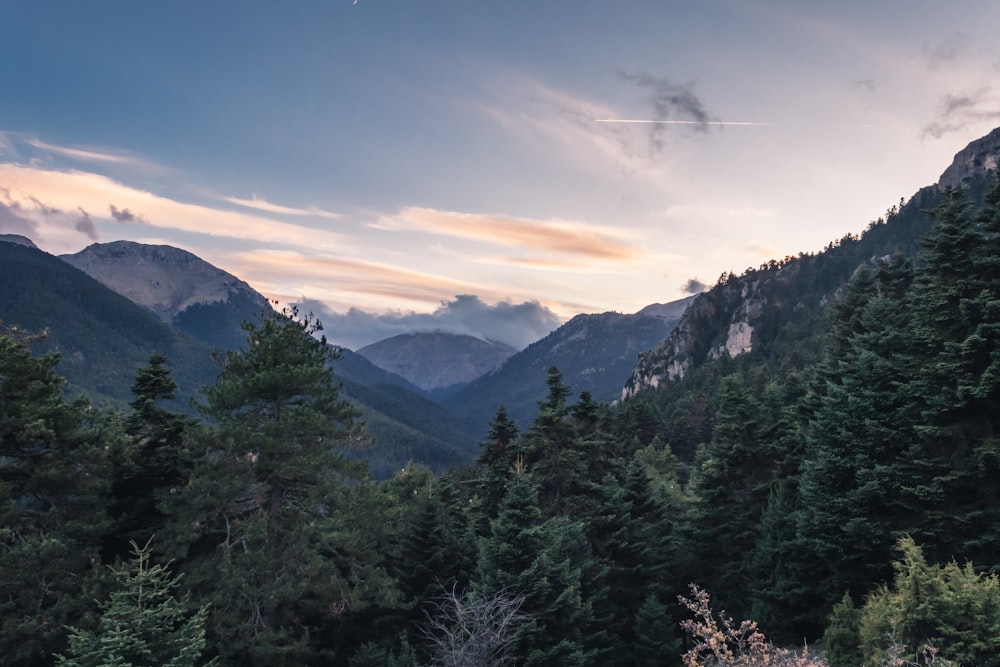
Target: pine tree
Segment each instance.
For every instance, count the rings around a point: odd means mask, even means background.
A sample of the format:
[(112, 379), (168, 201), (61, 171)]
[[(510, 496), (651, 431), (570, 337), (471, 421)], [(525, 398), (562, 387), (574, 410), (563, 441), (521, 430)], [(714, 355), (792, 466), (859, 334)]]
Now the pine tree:
[(204, 448), (189, 481), (173, 506), (172, 539), (186, 559), (188, 585), (212, 603), (211, 630), (218, 650), (227, 660), (262, 665), (300, 664), (309, 660), (317, 649), (313, 629), (334, 623), (343, 614), (379, 600), (390, 603), (394, 594), (366, 531), (382, 522), (372, 513), (371, 489), (361, 464), (350, 462), (339, 452), (360, 437), (355, 422), (356, 410), (340, 398), (330, 364), (334, 357), (324, 338), (315, 338), (320, 326), (309, 317), (299, 319), (294, 311), (266, 314), (259, 324), (246, 323), (247, 349), (226, 353), (217, 383), (207, 390), (203, 412), (215, 424), (203, 433)]
[(179, 578), (171, 575), (166, 566), (160, 564), (152, 565), (150, 541), (140, 548), (134, 540), (131, 544), (135, 560), (131, 566), (120, 566), (113, 569), (116, 585), (108, 600), (101, 604), (100, 621), (97, 630), (71, 629), (68, 651), (57, 656), (56, 664), (61, 667), (108, 667), (113, 665), (124, 667), (191, 667), (214, 664), (201, 659), (206, 644), (205, 631), (207, 607), (200, 608), (193, 614), (189, 614), (182, 603), (174, 597)]

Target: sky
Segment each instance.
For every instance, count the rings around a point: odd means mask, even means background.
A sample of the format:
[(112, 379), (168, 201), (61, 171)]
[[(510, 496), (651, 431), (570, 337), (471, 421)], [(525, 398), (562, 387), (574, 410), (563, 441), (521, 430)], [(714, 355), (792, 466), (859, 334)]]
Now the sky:
[(495, 338), (522, 348), (577, 313), (634, 312), (649, 304), (677, 300), (715, 283), (720, 274), (811, 251), (864, 228), (896, 203), (937, 180), (958, 150), (1000, 124), (1000, 4), (993, 0), (812, 2), (800, 0), (511, 0), (499, 3), (464, 0), (173, 0), (169, 2), (0, 0), (0, 232), (26, 235), (51, 254), (75, 253), (91, 243), (124, 240), (181, 247), (244, 279), (271, 299), (307, 305), (323, 320), (329, 340), (355, 348), (395, 333), (433, 328)]

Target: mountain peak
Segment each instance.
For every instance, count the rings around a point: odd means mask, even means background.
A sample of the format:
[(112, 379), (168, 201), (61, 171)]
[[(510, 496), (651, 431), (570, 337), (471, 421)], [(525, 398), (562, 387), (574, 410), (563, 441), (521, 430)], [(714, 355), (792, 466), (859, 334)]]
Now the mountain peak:
[(1000, 157), (1000, 128), (996, 128), (990, 133), (979, 139), (972, 141), (963, 149), (957, 153), (951, 164), (942, 174), (937, 184), (941, 187), (961, 187), (967, 184), (972, 177), (991, 170), (996, 171)]
[(259, 304), (261, 310), (269, 307), (266, 299), (243, 281), (203, 260), (186, 250), (166, 245), (151, 245), (128, 241), (116, 241), (107, 243), (96, 243), (75, 254), (61, 256), (62, 259), (130, 300), (151, 310), (168, 322), (190, 306), (228, 301), (233, 294), (240, 294)]
[(483, 339), (469, 335), (448, 333), (439, 331), (404, 333), (363, 347), (356, 352), (381, 368), (393, 372), (425, 390), (441, 389), (454, 385), (466, 383), (494, 369), (517, 351), (503, 343)]
[(0, 234), (0, 242), (10, 243), (38, 249), (32, 240), (25, 236), (14, 234)]

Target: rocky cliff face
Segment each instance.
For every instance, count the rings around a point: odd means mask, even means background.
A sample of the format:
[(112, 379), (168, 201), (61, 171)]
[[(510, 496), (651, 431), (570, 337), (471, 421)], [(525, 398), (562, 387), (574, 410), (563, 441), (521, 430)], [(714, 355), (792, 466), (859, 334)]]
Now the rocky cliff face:
[(998, 158), (1000, 158), (1000, 127), (987, 135), (970, 143), (965, 149), (957, 153), (952, 163), (942, 174), (938, 182), (938, 187), (963, 187), (975, 176), (991, 170), (996, 171), (998, 167)]
[(494, 369), (515, 353), (515, 349), (503, 343), (480, 339), (469, 335), (451, 334), (438, 331), (398, 335), (361, 348), (356, 352), (377, 366), (400, 376), (424, 390), (433, 390), (466, 383)]
[(96, 243), (75, 254), (60, 256), (64, 261), (81, 270), (111, 289), (132, 301), (153, 311), (164, 321), (171, 322), (181, 313), (193, 305), (226, 302), (235, 296), (254, 303), (258, 311), (270, 308), (267, 299), (251, 288), (247, 283), (182, 249), (161, 245), (149, 245), (126, 241), (116, 241), (108, 243)]
[(653, 349), (639, 355), (638, 361), (622, 392), (622, 397), (627, 398), (645, 389), (655, 388), (664, 381), (682, 379), (691, 368), (706, 361), (743, 354), (753, 349), (755, 332), (768, 304), (767, 289), (761, 289), (762, 285), (777, 281), (786, 282), (795, 273), (794, 262), (786, 266), (763, 267), (761, 273), (748, 279), (734, 277), (695, 298), (669, 336)]

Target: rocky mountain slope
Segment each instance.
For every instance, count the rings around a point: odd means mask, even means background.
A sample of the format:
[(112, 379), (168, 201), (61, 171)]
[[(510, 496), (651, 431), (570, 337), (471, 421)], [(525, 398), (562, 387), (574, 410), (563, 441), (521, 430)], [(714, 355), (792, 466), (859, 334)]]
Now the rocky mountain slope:
[(267, 299), (242, 280), (187, 251), (170, 246), (141, 244), (129, 241), (116, 241), (108, 243), (95, 243), (75, 254), (63, 255), (62, 259), (131, 301), (152, 311), (165, 322), (176, 325), (180, 329), (220, 347), (227, 348), (239, 343), (232, 335), (242, 321), (270, 308)]
[(510, 346), (496, 341), (485, 340), (471, 336), (437, 331), (402, 334), (363, 347), (356, 352), (378, 366), (399, 375), (424, 390), (442, 389), (466, 383), (496, 368), (517, 351)]
[(696, 299), (669, 337), (653, 349), (641, 355), (622, 391), (623, 399), (685, 377), (693, 368), (715, 360), (736, 358), (753, 350), (764, 354), (797, 336), (819, 336), (818, 324), (825, 316), (825, 308), (861, 263), (896, 252), (914, 255), (920, 252), (918, 240), (933, 224), (927, 213), (947, 187), (965, 187), (973, 198), (981, 197), (986, 174), (996, 169), (1000, 155), (1000, 132), (999, 128), (960, 151), (935, 185), (923, 188), (900, 208), (891, 210), (887, 218), (873, 223), (862, 236), (849, 235), (830, 244), (820, 253), (775, 260), (737, 276), (731, 274)]

